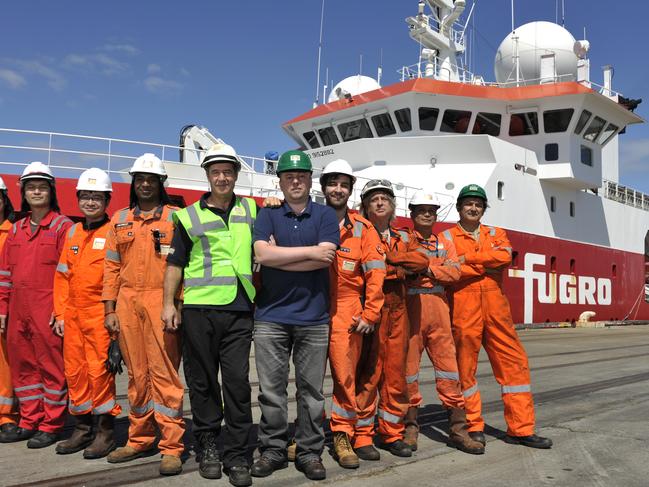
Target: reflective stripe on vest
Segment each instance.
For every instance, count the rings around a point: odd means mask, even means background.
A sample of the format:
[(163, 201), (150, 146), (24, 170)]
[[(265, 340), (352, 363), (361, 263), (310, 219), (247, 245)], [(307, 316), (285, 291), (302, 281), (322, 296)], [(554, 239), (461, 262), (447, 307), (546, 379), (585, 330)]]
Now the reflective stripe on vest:
[(398, 231), (398, 233), (405, 244), (409, 242), (409, 236), (407, 232), (405, 231)]
[(451, 231), (447, 230), (443, 232), (442, 233), (442, 234), (447, 240), (452, 241), (452, 237), (450, 232)]
[(363, 228), (364, 226), (362, 222), (358, 221), (356, 221), (354, 225), (353, 233), (353, 237), (358, 238), (362, 237)]

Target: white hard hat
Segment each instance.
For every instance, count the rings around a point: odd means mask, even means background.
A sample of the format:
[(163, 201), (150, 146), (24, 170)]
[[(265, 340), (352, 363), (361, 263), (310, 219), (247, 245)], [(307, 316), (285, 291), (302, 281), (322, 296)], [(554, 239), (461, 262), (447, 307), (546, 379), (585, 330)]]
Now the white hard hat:
[(320, 176), (320, 184), (323, 185), (325, 177), (329, 174), (341, 174), (350, 176), (353, 185), (356, 181), (351, 165), (344, 159), (337, 159), (327, 164)]
[(7, 186), (1, 176), (0, 179), (0, 190), (7, 190)]
[(43, 163), (39, 161), (34, 161), (27, 165), (22, 174), (20, 178), (21, 183), (26, 180), (31, 179), (45, 179), (54, 182), (54, 177), (49, 167)]
[(441, 203), (435, 193), (431, 192), (427, 192), (422, 190), (417, 190), (409, 202), (409, 207), (414, 206), (422, 205), (426, 205), (437, 206), (438, 208), (442, 206)]
[(227, 144), (217, 143), (210, 148), (204, 155), (201, 162), (201, 167), (205, 168), (210, 164), (219, 162), (224, 163), (232, 163), (234, 166), (237, 173), (241, 168), (241, 164), (233, 147)]
[(136, 159), (132, 167), (130, 168), (129, 173), (131, 176), (137, 173), (145, 173), (154, 174), (166, 179), (167, 175), (164, 165), (158, 157), (151, 153), (146, 153)]
[(391, 182), (387, 180), (383, 179), (374, 179), (367, 182), (363, 188), (361, 192), (361, 199), (363, 199), (372, 192), (378, 190), (383, 190), (389, 194), (390, 196), (394, 198), (394, 191)]
[(91, 168), (86, 170), (80, 175), (76, 188), (77, 191), (83, 190), (92, 191), (112, 192), (112, 183), (108, 174), (104, 171), (98, 168)]

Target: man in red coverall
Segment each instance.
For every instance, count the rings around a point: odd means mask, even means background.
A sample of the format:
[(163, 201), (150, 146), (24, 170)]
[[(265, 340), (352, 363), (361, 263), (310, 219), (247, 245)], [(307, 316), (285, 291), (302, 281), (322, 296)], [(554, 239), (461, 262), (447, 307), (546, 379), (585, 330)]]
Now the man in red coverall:
[(453, 286), (452, 301), (452, 328), (457, 351), (458, 363), (470, 436), (485, 445), (484, 422), (481, 413), (481, 398), (475, 375), (481, 346), (485, 348), (496, 379), (501, 386), (507, 425), (506, 442), (536, 448), (549, 448), (553, 445), (550, 439), (537, 436), (534, 432), (535, 424), (534, 407), (531, 389), (528, 358), (514, 328), (508, 301), (501, 289), (503, 271), (511, 262), (511, 245), (503, 229), (482, 225), (481, 220), (487, 207), (487, 198), (485, 190), (476, 184), (470, 184), (460, 190), (456, 206), (460, 219), (456, 226), (441, 233), (445, 237), (454, 241), (461, 266), (461, 279)]
[(9, 437), (4, 437), (5, 442), (27, 440), (27, 448), (41, 448), (54, 444), (64, 425), (67, 402), (67, 390), (65, 380), (61, 338), (54, 333), (51, 327), (54, 323), (53, 310), (53, 278), (67, 231), (72, 223), (67, 217), (60, 215), (55, 190), (55, 180), (49, 168), (41, 162), (32, 162), (25, 169), (20, 179), (22, 199), (22, 210), (29, 212), (27, 216), (14, 224), (0, 256), (0, 330), (7, 328), (8, 355), (15, 394), (19, 401), (21, 418), (18, 429)]
[(407, 281), (407, 299), (410, 324), (410, 337), (406, 370), (410, 405), (405, 420), (406, 427), (405, 442), (416, 451), (418, 433), (417, 412), (422, 400), (418, 380), (422, 353), (425, 349), (434, 367), (436, 387), (441, 403), (448, 412), (449, 426), (448, 445), (472, 454), (485, 453), (482, 444), (470, 438), (468, 433), (464, 408), (464, 400), (460, 386), (455, 346), (451, 330), (449, 308), (445, 293), (445, 286), (455, 283), (460, 278), (460, 268), (454, 244), (442, 235), (436, 235), (433, 230), (440, 204), (435, 194), (418, 191), (411, 200), (409, 206), (414, 228), (409, 233), (410, 242), (418, 242), (421, 251), (429, 258), (429, 266), (425, 273), (414, 276)]

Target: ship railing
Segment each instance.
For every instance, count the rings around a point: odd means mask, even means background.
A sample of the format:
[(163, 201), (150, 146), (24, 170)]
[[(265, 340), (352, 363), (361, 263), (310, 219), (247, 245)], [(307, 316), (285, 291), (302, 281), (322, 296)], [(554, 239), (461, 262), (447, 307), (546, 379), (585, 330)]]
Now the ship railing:
[(640, 191), (624, 186), (612, 181), (604, 180), (603, 183), (603, 196), (608, 199), (630, 206), (641, 209), (645, 211), (649, 211), (649, 195)]
[[(445, 77), (441, 75), (442, 71), (446, 69), (446, 65), (441, 65), (439, 58), (435, 58), (431, 60), (423, 60), (417, 63), (408, 66), (404, 66), (398, 70), (402, 82), (407, 80), (421, 78), (428, 78), (439, 79), (446, 78), (451, 82), (450, 75)], [(482, 77), (478, 76), (461, 66), (450, 63), (448, 66), (458, 71), (459, 82), (470, 84), (485, 84)], [(427, 74), (427, 69), (433, 73), (432, 76)]]

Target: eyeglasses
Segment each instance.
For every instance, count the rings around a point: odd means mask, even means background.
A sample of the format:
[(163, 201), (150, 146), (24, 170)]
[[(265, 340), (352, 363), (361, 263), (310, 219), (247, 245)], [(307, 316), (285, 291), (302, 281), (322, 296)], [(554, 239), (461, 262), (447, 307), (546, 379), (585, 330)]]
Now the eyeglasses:
[(87, 202), (94, 201), (99, 203), (103, 203), (106, 200), (104, 195), (95, 195), (83, 194), (79, 196), (79, 201)]

